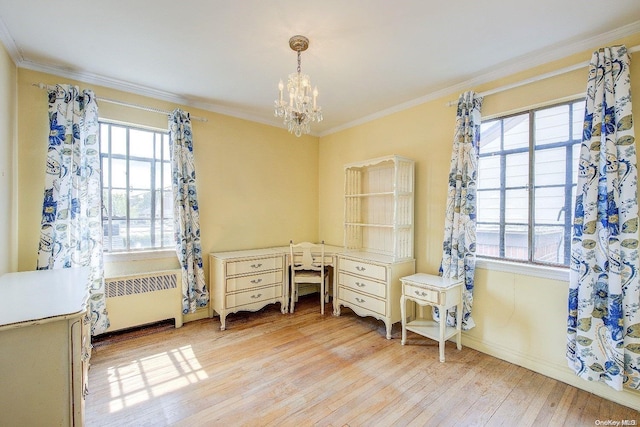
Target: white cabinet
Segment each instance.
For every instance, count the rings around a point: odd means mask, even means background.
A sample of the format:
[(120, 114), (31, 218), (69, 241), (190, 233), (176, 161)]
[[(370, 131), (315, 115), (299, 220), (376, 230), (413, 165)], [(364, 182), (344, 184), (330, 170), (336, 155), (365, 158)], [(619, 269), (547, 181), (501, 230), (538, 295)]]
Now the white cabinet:
[(212, 309), (220, 315), (221, 330), (226, 330), (226, 315), (240, 311), (256, 311), (271, 303), (280, 302), (282, 314), (287, 313), (287, 289), (285, 285), (285, 254), (275, 249), (257, 249), (252, 250), (210, 253), (210, 282), (213, 292)]
[(386, 327), (386, 337), (390, 340), (392, 324), (400, 321), (400, 302), (401, 288), (399, 278), (415, 273), (414, 246), (414, 161), (395, 155), (345, 165), (344, 236), (344, 253), (338, 255), (338, 269), (334, 303), (334, 314), (340, 315), (340, 306), (350, 307), (359, 316), (372, 316), (384, 322)]
[(88, 269), (63, 269), (59, 270), (45, 270), (6, 274), (0, 277), (0, 359), (0, 376), (2, 383), (0, 390), (0, 426), (84, 426), (84, 412), (85, 398), (88, 391), (88, 370), (91, 353), (90, 322), (87, 311), (88, 291)]

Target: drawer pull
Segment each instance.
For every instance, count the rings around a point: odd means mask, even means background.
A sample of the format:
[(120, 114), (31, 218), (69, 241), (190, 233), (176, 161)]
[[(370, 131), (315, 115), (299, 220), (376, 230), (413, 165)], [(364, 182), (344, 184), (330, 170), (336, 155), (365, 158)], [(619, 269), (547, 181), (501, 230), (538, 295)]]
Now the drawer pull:
[(261, 277), (260, 279), (255, 279), (251, 280), (251, 283), (256, 284), (261, 283), (262, 281)]
[(362, 303), (361, 304), (365, 302), (365, 300), (361, 298), (356, 297), (355, 299), (358, 303)]
[(251, 268), (260, 268), (262, 265), (262, 263), (257, 263), (259, 264), (253, 264), (252, 263)]
[(250, 296), (252, 297), (250, 298), (255, 299), (259, 298), (263, 295), (260, 293), (256, 295), (255, 294)]
[(365, 271), (367, 269), (364, 267), (360, 266), (356, 266), (356, 269), (361, 272)]
[(422, 297), (427, 297), (429, 294), (423, 291), (421, 291), (415, 290), (415, 294)]
[(366, 287), (366, 284), (358, 282), (355, 282), (355, 285), (360, 288), (362, 288)]

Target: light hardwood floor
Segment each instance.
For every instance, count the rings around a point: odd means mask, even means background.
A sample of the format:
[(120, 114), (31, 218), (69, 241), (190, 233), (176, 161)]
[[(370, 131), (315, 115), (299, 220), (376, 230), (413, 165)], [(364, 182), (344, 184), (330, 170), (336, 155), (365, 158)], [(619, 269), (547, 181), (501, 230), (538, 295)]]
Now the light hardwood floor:
[(257, 313), (240, 313), (228, 316), (226, 331), (220, 332), (217, 318), (188, 323), (179, 329), (165, 325), (105, 338), (95, 342), (89, 378), (89, 393), (86, 404), (86, 426), (93, 426), (299, 426), (311, 425), (332, 426), (468, 426), (472, 425), (573, 426), (595, 426), (599, 422), (627, 420), (640, 424), (638, 412), (552, 379), (465, 347), (459, 352), (453, 343), (447, 343), (445, 363), (439, 363), (437, 343), (409, 332), (407, 345), (401, 346), (399, 325), (394, 325), (392, 341), (385, 339), (384, 324), (373, 319), (356, 317), (349, 309), (344, 309), (341, 316), (320, 315), (316, 298), (302, 297), (294, 314), (281, 315), (278, 305), (272, 305)]

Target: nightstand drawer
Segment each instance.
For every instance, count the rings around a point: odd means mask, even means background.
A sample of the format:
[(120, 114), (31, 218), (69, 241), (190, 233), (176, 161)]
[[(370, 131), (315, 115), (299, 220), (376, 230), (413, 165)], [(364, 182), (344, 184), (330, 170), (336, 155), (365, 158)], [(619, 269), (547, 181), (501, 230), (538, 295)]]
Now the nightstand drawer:
[(408, 284), (404, 284), (404, 295), (414, 300), (418, 301), (422, 301), (429, 304), (441, 305), (440, 298), (440, 292), (434, 290)]
[(283, 270), (278, 270), (265, 273), (253, 275), (236, 277), (235, 278), (227, 279), (226, 284), (227, 282), (226, 288), (227, 292), (232, 292), (246, 290), (259, 287), (262, 287), (273, 284), (280, 284), (283, 280)]
[(279, 269), (283, 268), (283, 256), (278, 256), (276, 257), (259, 258), (240, 261), (232, 261), (227, 263), (226, 270), (227, 276), (231, 276)]
[(385, 266), (347, 259), (342, 258), (339, 267), (341, 271), (347, 272), (371, 278), (376, 280), (385, 281), (387, 280), (386, 274), (387, 270)]
[(340, 272), (339, 275), (339, 285), (382, 298), (386, 298), (387, 291), (387, 287), (386, 283), (377, 282), (365, 279)]
[(352, 304), (368, 310), (372, 311), (381, 315), (386, 315), (386, 303), (384, 300), (380, 300), (371, 296), (358, 293), (343, 287), (339, 287), (339, 297), (344, 300)]

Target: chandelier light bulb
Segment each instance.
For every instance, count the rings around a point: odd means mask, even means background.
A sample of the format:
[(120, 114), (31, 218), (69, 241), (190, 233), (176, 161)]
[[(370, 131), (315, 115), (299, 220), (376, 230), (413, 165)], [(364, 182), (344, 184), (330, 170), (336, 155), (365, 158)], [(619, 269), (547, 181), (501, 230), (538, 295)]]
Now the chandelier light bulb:
[(321, 108), (317, 104), (318, 91), (316, 86), (313, 90), (313, 98), (311, 99), (310, 94), (312, 85), (309, 76), (301, 72), (301, 52), (307, 50), (309, 42), (307, 38), (303, 36), (298, 35), (291, 37), (289, 44), (291, 49), (297, 52), (297, 72), (289, 74), (287, 82), (287, 90), (289, 94), (289, 103), (285, 102), (283, 98), (284, 84), (281, 79), (278, 85), (279, 96), (275, 103), (275, 117), (283, 117), (285, 125), (289, 131), (297, 136), (310, 133), (310, 123), (313, 121), (319, 122), (323, 120)]

